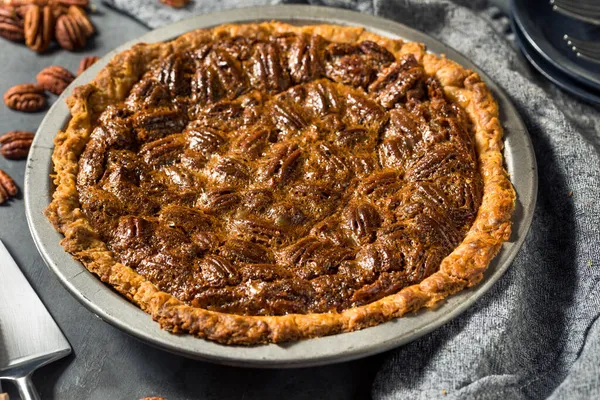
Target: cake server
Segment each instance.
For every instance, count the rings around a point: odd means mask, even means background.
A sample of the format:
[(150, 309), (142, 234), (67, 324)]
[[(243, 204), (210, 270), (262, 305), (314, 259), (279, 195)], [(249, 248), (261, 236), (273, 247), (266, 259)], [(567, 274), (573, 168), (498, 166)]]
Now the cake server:
[(12, 380), (17, 386), (22, 400), (37, 400), (39, 397), (31, 380), (31, 375), (37, 368), (70, 354), (71, 347), (59, 328), (5, 247), (0, 240), (0, 379)]

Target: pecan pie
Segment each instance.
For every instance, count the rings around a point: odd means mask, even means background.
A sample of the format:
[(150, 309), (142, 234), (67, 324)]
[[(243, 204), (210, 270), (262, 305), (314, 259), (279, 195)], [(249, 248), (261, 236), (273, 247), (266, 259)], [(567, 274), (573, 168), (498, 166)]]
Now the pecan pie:
[(515, 194), (502, 164), (502, 133), (496, 102), (478, 75), (443, 57), (427, 53), (423, 45), (380, 37), (361, 28), (324, 25), (299, 27), (276, 23), (225, 26), (191, 32), (167, 43), (141, 44), (117, 55), (91, 83), (76, 88), (68, 101), (73, 116), (66, 129), (57, 135), (53, 157), (56, 189), (46, 215), (65, 237), (62, 244), (79, 262), (155, 318), (163, 328), (229, 344), (252, 344), (302, 339), (365, 328), (434, 304), (449, 295), (476, 284), (510, 233)]

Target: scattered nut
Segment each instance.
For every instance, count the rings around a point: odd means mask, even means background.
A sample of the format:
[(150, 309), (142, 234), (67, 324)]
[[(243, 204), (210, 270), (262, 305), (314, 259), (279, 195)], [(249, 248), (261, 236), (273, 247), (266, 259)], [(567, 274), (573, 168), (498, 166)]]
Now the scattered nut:
[(75, 78), (71, 72), (60, 66), (50, 66), (39, 72), (36, 79), (40, 87), (56, 95), (60, 95)]
[(23, 159), (27, 157), (30, 148), (34, 137), (33, 132), (16, 131), (12, 131), (0, 136), (0, 145), (2, 145), (0, 152), (5, 158), (13, 160)]
[(54, 4), (56, 5), (52, 5), (53, 14), (56, 21), (61, 15), (67, 14), (68, 12), (69, 7), (61, 4)]
[(53, 37), (54, 26), (55, 22), (53, 13), (51, 7), (47, 6), (41, 7), (37, 5), (31, 5), (26, 8), (24, 23), (26, 45), (36, 52), (43, 52), (48, 48)]
[[(55, 39), (63, 48), (73, 51), (86, 45), (86, 38), (94, 34), (96, 30), (89, 17), (86, 10), (95, 11), (95, 6), (87, 0), (0, 0), (0, 36), (16, 41), (25, 41), (26, 45), (36, 52), (44, 52)], [(59, 19), (62, 21), (57, 27)]]
[(12, 197), (16, 196), (18, 190), (16, 185), (14, 181), (7, 173), (0, 169), (0, 205)]
[(63, 5), (68, 7), (71, 6), (75, 6), (84, 8), (89, 7), (89, 0), (50, 0), (54, 3), (59, 5)]
[(97, 61), (99, 60), (99, 57), (95, 56), (87, 56), (89, 57), (84, 57), (81, 61), (77, 72), (77, 76), (81, 75), (81, 74), (91, 66)]
[(4, 0), (4, 3), (11, 6), (16, 7), (34, 5), (40, 6), (44, 6), (48, 5), (49, 1), (50, 0)]
[(190, 1), (191, 0), (159, 0), (164, 4), (165, 4), (174, 8), (182, 8), (186, 6)]
[(22, 42), (25, 38), (24, 31), (24, 24), (22, 18), (19, 16), (14, 8), (0, 5), (0, 36), (12, 41)]
[(95, 29), (89, 18), (82, 8), (75, 6), (69, 6), (68, 13), (74, 20), (79, 26), (82, 31), (86, 37), (90, 37), (95, 33)]
[(46, 97), (42, 88), (35, 84), (19, 84), (8, 89), (3, 98), (6, 105), (10, 108), (18, 111), (29, 112), (35, 112), (43, 109), (46, 105)]
[(66, 14), (59, 17), (56, 24), (56, 39), (60, 46), (67, 50), (75, 50), (84, 47), (86, 43), (86, 36), (78, 22), (70, 14)]

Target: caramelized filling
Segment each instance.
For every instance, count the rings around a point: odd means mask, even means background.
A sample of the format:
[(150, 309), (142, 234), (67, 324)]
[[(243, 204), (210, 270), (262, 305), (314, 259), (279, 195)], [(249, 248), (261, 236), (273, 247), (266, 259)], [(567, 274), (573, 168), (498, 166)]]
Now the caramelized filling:
[(446, 98), (437, 79), (429, 77), (411, 54), (398, 59), (380, 45), (366, 41), (356, 45), (329, 42), (318, 36), (289, 34), (264, 38), (225, 38), (185, 53), (177, 53), (155, 63), (121, 104), (109, 106), (102, 114), (80, 161), (77, 185), (82, 210), (118, 259), (166, 292), (195, 307), (242, 315), (273, 315), (332, 312), (366, 304), (419, 282), (439, 269), (440, 263), (462, 240), (474, 220), (482, 198), (482, 180), (479, 172), (470, 123), (464, 111)]

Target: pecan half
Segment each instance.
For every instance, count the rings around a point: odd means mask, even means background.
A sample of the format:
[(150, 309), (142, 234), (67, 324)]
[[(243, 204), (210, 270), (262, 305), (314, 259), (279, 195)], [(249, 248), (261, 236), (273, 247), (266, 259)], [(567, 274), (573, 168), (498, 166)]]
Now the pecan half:
[(169, 89), (173, 96), (188, 96), (191, 92), (191, 87), (190, 78), (186, 77), (184, 69), (185, 62), (181, 56), (176, 54), (168, 57), (163, 60), (158, 67), (158, 73), (157, 80), (162, 84)]
[(32, 5), (36, 5), (43, 6), (48, 5), (49, 0), (4, 0), (4, 4), (15, 7), (22, 6)]
[(60, 66), (50, 66), (39, 72), (36, 79), (40, 87), (56, 95), (60, 95), (75, 78), (71, 72)]
[(89, 0), (50, 0), (51, 4), (54, 5), (60, 5), (68, 7), (71, 6), (75, 6), (84, 8), (89, 7)]
[(53, 14), (56, 21), (60, 16), (68, 13), (68, 11), (69, 7), (62, 4), (59, 4), (51, 3)]
[(277, 148), (273, 156), (264, 166), (261, 171), (263, 179), (271, 181), (272, 185), (277, 185), (282, 184), (290, 178), (294, 171), (302, 155), (301, 149), (294, 143), (290, 144), (284, 143)]
[(0, 169), (0, 205), (6, 201), (10, 198), (16, 196), (18, 191), (16, 185), (14, 181), (7, 173)]
[(206, 255), (200, 264), (202, 271), (203, 280), (210, 286), (217, 287), (221, 287), (227, 285), (234, 285), (240, 282), (238, 273), (232, 263), (225, 258), (215, 255)]
[(3, 156), (8, 159), (25, 159), (31, 146), (34, 134), (30, 132), (18, 131), (12, 131), (0, 136), (0, 145), (2, 145), (0, 151)]
[(262, 153), (268, 142), (270, 132), (267, 128), (259, 127), (260, 128), (252, 129), (247, 132), (239, 134), (236, 145), (236, 150), (241, 154), (251, 160), (258, 158)]
[(66, 14), (59, 17), (56, 23), (56, 39), (60, 46), (65, 49), (71, 51), (84, 47), (86, 43), (86, 35), (81, 26), (73, 16), (69, 14)]
[(180, 158), (186, 144), (185, 137), (181, 134), (175, 134), (144, 144), (140, 150), (143, 160), (148, 164), (156, 167), (157, 166), (173, 164)]
[(186, 6), (190, 1), (191, 0), (159, 0), (164, 4), (174, 8), (182, 8)]
[(244, 236), (258, 243), (268, 243), (272, 242), (279, 243), (285, 238), (281, 237), (284, 235), (283, 231), (277, 226), (270, 221), (249, 217), (243, 219), (234, 221), (234, 229), (240, 236)]
[(221, 254), (227, 258), (230, 259), (242, 262), (251, 263), (272, 263), (272, 256), (267, 248), (259, 244), (239, 239), (230, 239), (221, 250)]
[(252, 73), (250, 77), (253, 86), (265, 89), (269, 91), (280, 92), (286, 90), (290, 85), (290, 79), (288, 71), (282, 67), (281, 55), (278, 46), (274, 43), (258, 43), (255, 47), (255, 53), (252, 60)]
[(77, 72), (77, 76), (81, 75), (81, 74), (99, 60), (100, 58), (96, 56), (87, 56), (82, 59), (79, 65)]
[(186, 127), (188, 120), (185, 114), (178, 110), (167, 108), (155, 108), (144, 112), (137, 113), (133, 118), (133, 124), (137, 137), (140, 142), (147, 142), (159, 139), (174, 133), (179, 133)]
[(207, 127), (199, 126), (192, 126), (187, 130), (189, 146), (192, 150), (204, 153), (206, 154), (214, 152), (225, 143), (224, 132)]
[(235, 209), (235, 206), (239, 203), (241, 199), (239, 195), (233, 187), (223, 187), (214, 189), (206, 193), (203, 200), (207, 207), (206, 212), (210, 213), (225, 212)]
[(49, 46), (53, 37), (55, 22), (54, 15), (51, 7), (47, 6), (41, 7), (37, 5), (31, 5), (26, 8), (24, 20), (24, 28), (26, 45), (33, 50), (37, 52), (44, 52)]
[(375, 238), (376, 229), (381, 225), (381, 219), (376, 209), (371, 204), (366, 203), (353, 207), (351, 207), (346, 214), (346, 222), (347, 226), (355, 237), (361, 242), (372, 242)]
[(86, 13), (82, 8), (75, 5), (73, 5), (68, 8), (68, 15), (72, 17), (75, 22), (79, 25), (80, 29), (85, 36), (88, 37), (92, 36), (96, 32), (95, 28)]
[(0, 4), (0, 36), (12, 41), (22, 42), (25, 38), (24, 29), (24, 24), (22, 18), (17, 14), (15, 9), (11, 7), (1, 6)]
[(44, 90), (35, 84), (21, 84), (11, 87), (4, 95), (4, 103), (10, 108), (18, 111), (29, 112), (35, 112), (43, 109), (46, 105), (46, 98), (44, 94)]

